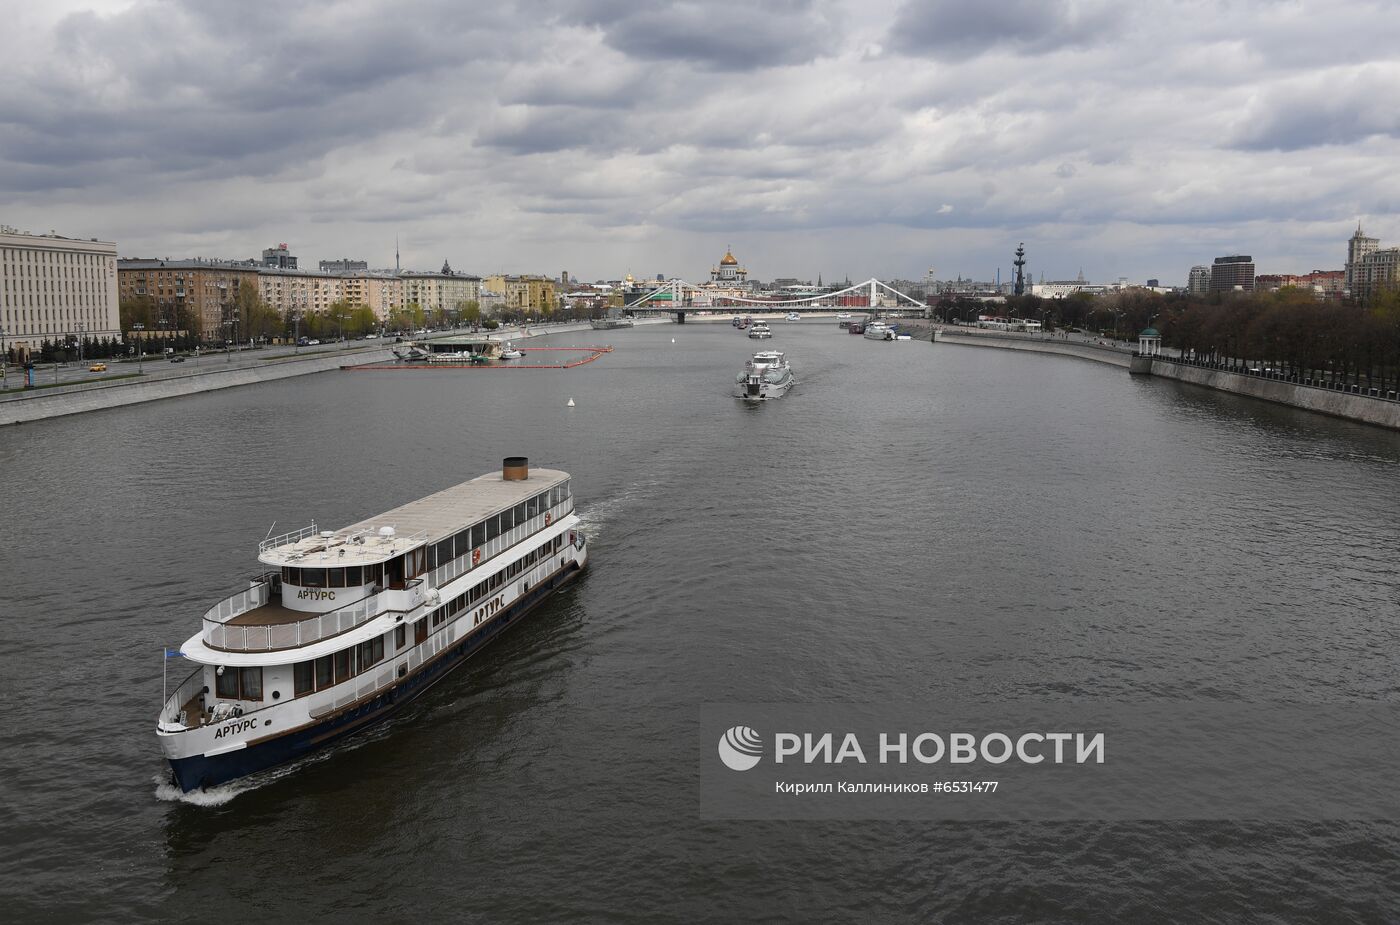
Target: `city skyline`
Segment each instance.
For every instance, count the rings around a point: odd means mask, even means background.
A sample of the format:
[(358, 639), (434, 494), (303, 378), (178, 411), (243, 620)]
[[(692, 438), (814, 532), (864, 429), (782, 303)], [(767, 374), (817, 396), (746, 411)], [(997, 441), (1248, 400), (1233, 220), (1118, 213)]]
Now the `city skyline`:
[(1027, 241), (1027, 278), (1157, 279), (1183, 286), (1190, 268), (1222, 254), (1251, 253), (1261, 274), (1341, 268), (1355, 223), (1386, 243), (1400, 240), (1400, 182), (1394, 170), (1400, 122), (1379, 91), (1400, 73), (1394, 53), (1400, 29), (1376, 4), (1161, 3), (1125, 8), (1103, 3), (1008, 3), (972, 14), (953, 2), (793, 2), (756, 10), (737, 4), (618, 5), (592, 1), (481, 10), (428, 1), (333, 8), (283, 3), (276, 23), (185, 3), (69, 1), (15, 11), (0, 47), (17, 75), (0, 101), (1, 222), (24, 229), (117, 241), (122, 256), (247, 257), (283, 240), (308, 264), (349, 256), (392, 267), (396, 237), (405, 267), (436, 268), (444, 258), (473, 273), (567, 271), (584, 280), (663, 274), (703, 280), (729, 242), (756, 278), (921, 278), (930, 265), (943, 277), (1008, 278), (1015, 242)]

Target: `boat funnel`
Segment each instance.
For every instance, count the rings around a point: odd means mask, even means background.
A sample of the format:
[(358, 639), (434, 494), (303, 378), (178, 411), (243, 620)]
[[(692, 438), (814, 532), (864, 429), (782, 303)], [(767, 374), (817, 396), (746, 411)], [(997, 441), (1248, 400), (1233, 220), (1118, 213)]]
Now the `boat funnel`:
[(522, 481), (528, 479), (528, 457), (507, 457), (503, 460), (502, 471), (502, 481)]

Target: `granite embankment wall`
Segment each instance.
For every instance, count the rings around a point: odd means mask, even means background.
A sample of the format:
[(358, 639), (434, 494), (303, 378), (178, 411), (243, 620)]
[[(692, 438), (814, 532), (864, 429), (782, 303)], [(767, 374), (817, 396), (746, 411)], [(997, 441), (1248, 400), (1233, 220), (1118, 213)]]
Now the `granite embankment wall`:
[[(1332, 416), (1400, 430), (1400, 402), (1363, 395), (1196, 366), (1167, 359), (1156, 359), (1151, 364), (1151, 375)], [(1066, 355), (1127, 368), (1132, 365), (1131, 351), (1126, 348), (1029, 336), (960, 332), (944, 330), (938, 332), (936, 343), (944, 343)]]
[(1158, 359), (1153, 361), (1151, 368), (1152, 375), (1273, 402), (1333, 416), (1400, 430), (1400, 401), (1392, 401), (1369, 396), (1259, 377)]
[[(343, 367), (392, 362), (395, 358), (389, 345), (368, 350), (307, 357), (291, 357), (262, 364), (223, 370), (192, 370), (189, 374), (149, 380), (78, 383), (36, 394), (10, 397), (0, 402), (0, 425), (15, 424), (240, 386), (339, 369)], [(591, 331), (591, 326), (587, 322), (537, 326), (524, 335), (517, 328), (490, 332), (494, 338), (517, 339), (576, 331)], [(639, 322), (639, 324), (669, 322), (665, 318)], [(207, 362), (216, 363), (218, 354), (211, 354)], [(598, 331), (599, 337), (615, 332)]]
[(952, 331), (945, 329), (938, 330), (936, 344), (953, 344), (1063, 355), (1128, 368), (1131, 362), (1131, 351), (1111, 346), (1024, 335), (1007, 335), (992, 333), (976, 333)]
[(0, 403), (0, 425), (20, 423), (252, 384), (337, 369), (344, 365), (390, 361), (394, 357), (388, 347), (347, 355), (338, 354), (321, 357), (301, 358), (227, 370), (193, 372), (188, 375), (144, 381), (121, 381), (19, 398)]

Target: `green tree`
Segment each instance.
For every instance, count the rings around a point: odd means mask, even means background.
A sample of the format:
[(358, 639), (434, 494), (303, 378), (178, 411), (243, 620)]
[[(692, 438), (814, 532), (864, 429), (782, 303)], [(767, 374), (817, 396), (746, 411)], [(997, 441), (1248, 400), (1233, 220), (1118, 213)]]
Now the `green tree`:
[(232, 315), (231, 320), (235, 322), (231, 336), (240, 340), (272, 338), (280, 335), (284, 329), (283, 319), (274, 309), (263, 300), (256, 286), (242, 283), (236, 290), (232, 304)]
[(132, 325), (136, 323), (143, 324), (146, 330), (151, 330), (157, 328), (158, 317), (154, 299), (148, 295), (139, 295), (120, 299), (119, 304), (119, 327), (124, 332), (132, 330)]
[(465, 300), (459, 302), (457, 307), (459, 311), (461, 320), (465, 323), (474, 326), (478, 325), (481, 319), (482, 314), (479, 302), (475, 300)]

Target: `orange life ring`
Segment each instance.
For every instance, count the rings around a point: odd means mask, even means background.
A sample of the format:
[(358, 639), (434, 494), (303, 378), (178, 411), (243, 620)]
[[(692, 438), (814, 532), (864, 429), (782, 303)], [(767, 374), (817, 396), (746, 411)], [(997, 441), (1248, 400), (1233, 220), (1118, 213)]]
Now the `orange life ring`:
[(481, 560), (481, 552), (480, 548), (476, 548), (478, 549), (473, 550), (472, 557), (472, 561), (473, 565), (478, 565)]
[(544, 522), (545, 526), (549, 526), (552, 521), (552, 515), (549, 511), (545, 513)]

